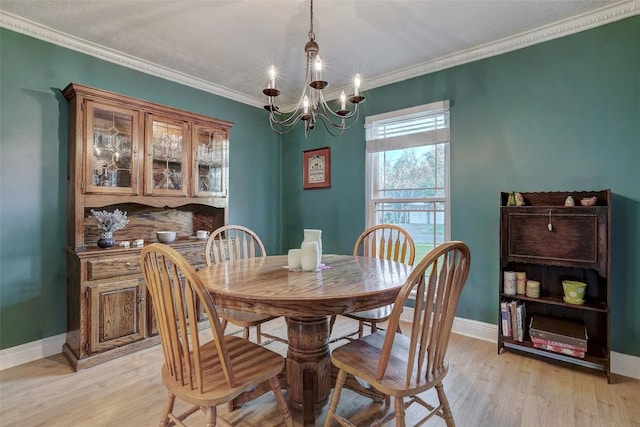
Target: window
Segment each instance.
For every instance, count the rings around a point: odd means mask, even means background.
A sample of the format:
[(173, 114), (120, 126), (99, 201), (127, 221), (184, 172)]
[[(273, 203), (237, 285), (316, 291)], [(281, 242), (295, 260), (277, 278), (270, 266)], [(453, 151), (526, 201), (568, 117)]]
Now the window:
[(434, 247), (450, 239), (449, 152), (449, 100), (438, 102), (379, 115), (366, 117), (365, 124), (367, 141), (366, 146), (366, 217), (367, 227), (384, 223), (396, 224), (410, 232), (416, 246), (416, 261), (420, 260)]

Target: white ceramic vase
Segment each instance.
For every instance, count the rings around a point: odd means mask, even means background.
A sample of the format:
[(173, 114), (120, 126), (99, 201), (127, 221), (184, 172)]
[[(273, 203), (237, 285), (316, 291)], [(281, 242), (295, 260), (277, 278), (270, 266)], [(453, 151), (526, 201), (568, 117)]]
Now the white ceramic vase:
[(319, 258), (318, 253), (319, 255), (318, 245), (316, 241), (308, 241), (302, 243), (300, 251), (300, 261), (301, 267), (303, 271), (313, 271), (318, 269), (319, 264), (318, 260)]
[(317, 242), (318, 250), (318, 265), (322, 264), (322, 240), (321, 238), (322, 230), (316, 229), (304, 229), (304, 238), (303, 242), (309, 242), (313, 241)]

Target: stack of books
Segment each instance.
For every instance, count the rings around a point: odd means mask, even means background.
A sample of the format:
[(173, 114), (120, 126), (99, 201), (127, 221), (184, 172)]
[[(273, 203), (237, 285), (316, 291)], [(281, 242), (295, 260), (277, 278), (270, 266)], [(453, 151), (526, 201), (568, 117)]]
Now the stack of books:
[(584, 324), (563, 319), (559, 319), (538, 315), (534, 315), (531, 319), (529, 331), (534, 347), (579, 358), (584, 358), (587, 351), (587, 332)]
[(503, 336), (520, 342), (524, 341), (526, 330), (525, 326), (526, 322), (526, 311), (524, 302), (522, 300), (510, 299), (503, 299), (501, 302), (501, 323)]

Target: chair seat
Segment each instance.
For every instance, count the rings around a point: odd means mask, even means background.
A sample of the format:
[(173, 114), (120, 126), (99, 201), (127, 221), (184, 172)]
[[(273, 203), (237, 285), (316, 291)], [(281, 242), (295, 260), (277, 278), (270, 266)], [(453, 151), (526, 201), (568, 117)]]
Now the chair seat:
[(387, 321), (389, 318), (393, 309), (393, 305), (388, 305), (370, 310), (359, 311), (343, 315), (345, 316), (357, 320), (368, 322), (374, 321), (375, 323)]
[(239, 326), (256, 326), (260, 324), (277, 318), (279, 316), (273, 316), (250, 312), (231, 309), (216, 307), (218, 309), (218, 313), (220, 317)]
[(203, 393), (192, 390), (189, 385), (183, 385), (172, 378), (165, 363), (162, 368), (162, 379), (169, 391), (179, 398), (192, 404), (202, 406), (216, 406), (221, 403), (229, 401), (258, 384), (278, 375), (284, 368), (284, 357), (247, 340), (233, 336), (224, 336), (229, 356), (229, 360), (232, 365), (237, 387), (229, 387), (223, 372), (215, 345), (215, 341), (211, 341), (201, 346), (203, 381)]
[(445, 359), (443, 365), (445, 369), (429, 374), (428, 378), (422, 377), (419, 383), (415, 381), (417, 368), (413, 366), (413, 373), (411, 383), (407, 384), (407, 361), (409, 352), (410, 338), (400, 333), (396, 333), (387, 368), (384, 376), (380, 381), (375, 378), (384, 343), (386, 332), (377, 332), (346, 344), (333, 350), (331, 356), (332, 362), (336, 367), (364, 380), (386, 395), (403, 397), (415, 395), (432, 387), (443, 379), (448, 370), (448, 363)]

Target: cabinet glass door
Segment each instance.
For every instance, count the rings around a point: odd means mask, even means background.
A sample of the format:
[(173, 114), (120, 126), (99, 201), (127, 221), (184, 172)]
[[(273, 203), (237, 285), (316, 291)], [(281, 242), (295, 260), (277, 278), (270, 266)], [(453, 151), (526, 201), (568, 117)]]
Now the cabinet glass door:
[(138, 151), (138, 115), (137, 111), (87, 101), (87, 116), (85, 180), (84, 184), (85, 192), (123, 194), (138, 194), (137, 170), (135, 156)]
[(151, 116), (147, 123), (147, 143), (145, 148), (147, 153), (145, 189), (147, 194), (172, 196), (181, 195), (187, 196), (187, 178), (188, 170), (186, 166), (188, 161), (188, 141), (187, 126), (185, 122)]
[(194, 167), (193, 175), (194, 179), (193, 187), (195, 190), (195, 196), (207, 197), (216, 196), (223, 197), (227, 196), (228, 182), (228, 134), (224, 130), (196, 125), (194, 128), (194, 133), (193, 137), (194, 143), (193, 151)]

